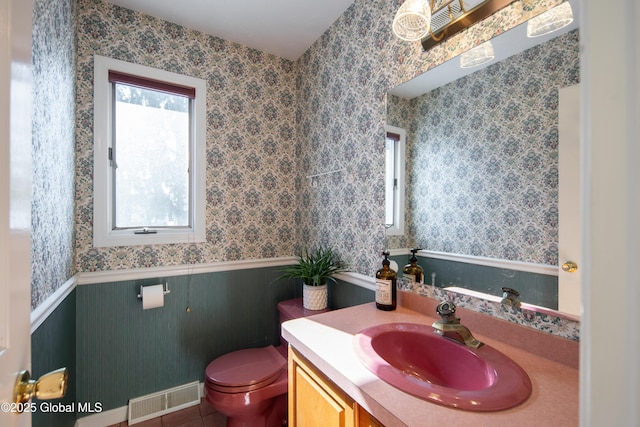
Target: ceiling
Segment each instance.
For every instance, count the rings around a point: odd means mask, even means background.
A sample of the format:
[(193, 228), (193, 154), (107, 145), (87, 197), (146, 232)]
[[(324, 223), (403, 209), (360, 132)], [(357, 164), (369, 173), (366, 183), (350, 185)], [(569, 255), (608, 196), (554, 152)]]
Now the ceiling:
[(111, 3), (168, 21), (287, 59), (297, 60), (341, 15), (355, 0), (194, 0), (106, 0)]

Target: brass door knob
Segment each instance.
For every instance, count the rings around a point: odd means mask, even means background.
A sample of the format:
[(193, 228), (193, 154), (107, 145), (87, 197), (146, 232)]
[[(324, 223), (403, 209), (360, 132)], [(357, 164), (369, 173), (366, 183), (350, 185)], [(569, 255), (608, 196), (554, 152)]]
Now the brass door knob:
[(37, 381), (31, 379), (29, 371), (23, 371), (19, 372), (14, 388), (14, 401), (19, 409), (33, 397), (43, 400), (49, 400), (63, 397), (66, 391), (68, 380), (68, 373), (67, 368), (61, 368), (44, 375)]
[(578, 266), (575, 262), (571, 261), (566, 261), (562, 266), (562, 270), (566, 272), (572, 273), (578, 270)]

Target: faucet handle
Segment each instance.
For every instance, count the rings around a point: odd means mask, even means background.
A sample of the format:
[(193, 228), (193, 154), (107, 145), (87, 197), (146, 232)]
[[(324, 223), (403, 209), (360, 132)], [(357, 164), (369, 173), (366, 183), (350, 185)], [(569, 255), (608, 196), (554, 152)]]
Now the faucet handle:
[(436, 311), (442, 318), (443, 323), (459, 323), (460, 319), (455, 317), (456, 305), (452, 302), (448, 301), (440, 302), (436, 308)]
[(502, 287), (503, 297), (500, 303), (518, 308), (521, 304), (519, 297), (520, 296), (519, 292), (511, 288), (506, 287)]
[(444, 302), (439, 303), (436, 309), (437, 314), (441, 315), (447, 315), (455, 313), (456, 309), (455, 303), (447, 301), (442, 301)]

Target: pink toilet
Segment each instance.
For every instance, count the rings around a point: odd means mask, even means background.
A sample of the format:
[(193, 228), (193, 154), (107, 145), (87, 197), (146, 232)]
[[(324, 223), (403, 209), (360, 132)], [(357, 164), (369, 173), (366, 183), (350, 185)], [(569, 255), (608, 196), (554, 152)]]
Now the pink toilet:
[[(281, 338), (281, 345), (239, 350), (221, 356), (210, 362), (205, 371), (205, 384), (206, 400), (219, 412), (227, 416), (227, 427), (280, 427), (286, 424), (287, 408), (287, 342)], [(328, 310), (316, 311), (305, 310), (302, 306), (302, 299), (283, 301), (278, 304), (281, 325), (284, 321), (320, 313)]]

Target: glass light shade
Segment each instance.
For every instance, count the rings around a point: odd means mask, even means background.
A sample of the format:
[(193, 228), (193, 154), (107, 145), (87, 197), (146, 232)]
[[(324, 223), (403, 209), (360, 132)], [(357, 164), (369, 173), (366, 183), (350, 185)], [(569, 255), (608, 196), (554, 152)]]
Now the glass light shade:
[(461, 68), (470, 68), (478, 66), (490, 61), (495, 58), (493, 46), (490, 41), (488, 41), (464, 53), (460, 57), (460, 64)]
[(429, 33), (431, 22), (431, 9), (429, 5), (429, 0), (406, 0), (399, 9), (396, 14), (393, 23), (392, 29), (395, 35), (401, 39), (407, 41), (415, 41), (420, 40)]
[(558, 6), (543, 13), (529, 20), (527, 24), (527, 36), (531, 38), (545, 35), (564, 27), (573, 22), (573, 14), (571, 6), (568, 1)]

